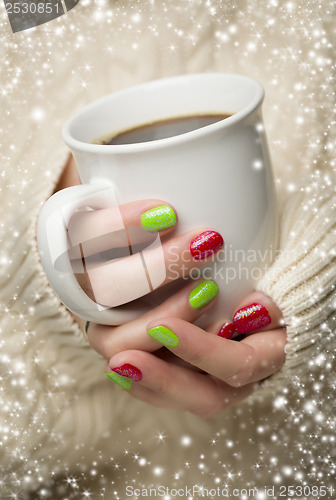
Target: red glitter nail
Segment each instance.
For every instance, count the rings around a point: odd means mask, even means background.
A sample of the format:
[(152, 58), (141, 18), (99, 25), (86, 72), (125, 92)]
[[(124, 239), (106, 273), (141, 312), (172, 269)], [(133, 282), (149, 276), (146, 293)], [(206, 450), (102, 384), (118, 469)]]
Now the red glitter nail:
[(212, 231), (205, 231), (196, 237), (190, 244), (190, 252), (192, 256), (195, 260), (202, 260), (215, 253), (220, 250), (224, 246), (224, 242), (222, 236), (218, 232)]
[(234, 314), (233, 319), (233, 324), (237, 332), (241, 334), (246, 334), (258, 330), (267, 325), (271, 323), (271, 318), (267, 309), (261, 304), (254, 303), (240, 309)]
[(131, 364), (127, 363), (115, 368), (112, 368), (112, 370), (120, 375), (128, 378), (133, 380), (134, 381), (140, 381), (142, 378), (142, 373), (138, 368)]
[(234, 323), (224, 323), (217, 334), (220, 338), (221, 337), (228, 339), (231, 339), (236, 330), (233, 324)]

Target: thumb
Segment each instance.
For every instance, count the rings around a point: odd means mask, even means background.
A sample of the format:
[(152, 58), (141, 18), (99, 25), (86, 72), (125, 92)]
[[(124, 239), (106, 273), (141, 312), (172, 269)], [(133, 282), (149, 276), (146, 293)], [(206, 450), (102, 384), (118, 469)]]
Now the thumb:
[(253, 292), (242, 300), (238, 305), (236, 310), (233, 315), (232, 322), (235, 331), (240, 334), (246, 334), (259, 331), (274, 329), (285, 326), (281, 312), (271, 298), (261, 292)]

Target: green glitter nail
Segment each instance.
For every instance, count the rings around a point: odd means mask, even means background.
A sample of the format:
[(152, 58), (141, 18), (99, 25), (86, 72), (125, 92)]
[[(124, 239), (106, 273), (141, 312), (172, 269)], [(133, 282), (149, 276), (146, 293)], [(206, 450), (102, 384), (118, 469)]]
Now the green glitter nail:
[(106, 376), (110, 379), (115, 383), (121, 387), (126, 390), (130, 390), (132, 386), (132, 381), (128, 378), (120, 375), (115, 372), (105, 372)]
[(159, 231), (167, 229), (173, 227), (176, 223), (176, 216), (174, 212), (171, 207), (165, 206), (159, 206), (147, 211), (141, 215), (141, 223), (143, 227), (146, 231)]
[(189, 298), (190, 305), (195, 309), (200, 309), (210, 302), (219, 292), (219, 288), (215, 282), (208, 280), (210, 281), (204, 281), (191, 291)]
[(175, 335), (173, 331), (166, 327), (162, 326), (157, 326), (147, 331), (147, 334), (155, 340), (159, 342), (161, 344), (167, 347), (175, 347), (179, 344), (179, 340), (177, 336)]

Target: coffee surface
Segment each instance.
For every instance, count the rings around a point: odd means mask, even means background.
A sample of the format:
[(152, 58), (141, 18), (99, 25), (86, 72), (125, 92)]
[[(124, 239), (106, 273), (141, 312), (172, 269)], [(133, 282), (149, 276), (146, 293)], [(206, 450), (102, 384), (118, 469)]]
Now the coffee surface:
[(167, 119), (150, 123), (117, 133), (109, 136), (108, 134), (102, 138), (97, 139), (92, 142), (96, 144), (109, 145), (134, 144), (136, 143), (149, 142), (157, 140), (180, 135), (206, 126), (228, 118), (231, 115), (227, 114), (210, 114), (206, 115), (185, 116)]

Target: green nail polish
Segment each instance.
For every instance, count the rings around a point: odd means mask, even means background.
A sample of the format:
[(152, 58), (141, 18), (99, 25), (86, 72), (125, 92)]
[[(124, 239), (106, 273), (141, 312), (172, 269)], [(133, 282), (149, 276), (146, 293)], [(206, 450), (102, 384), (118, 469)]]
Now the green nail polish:
[(105, 372), (106, 376), (110, 379), (115, 383), (121, 387), (126, 390), (130, 390), (132, 386), (132, 381), (128, 378), (120, 375), (115, 372)]
[(148, 231), (158, 231), (166, 229), (173, 227), (176, 223), (176, 216), (174, 212), (170, 207), (166, 206), (159, 206), (147, 211), (141, 215), (141, 223), (144, 229)]
[(179, 340), (177, 336), (175, 335), (173, 331), (166, 327), (162, 326), (157, 326), (147, 331), (147, 334), (155, 340), (159, 342), (161, 344), (167, 347), (175, 347), (179, 344)]
[(189, 298), (190, 305), (195, 309), (199, 309), (203, 307), (207, 304), (218, 294), (219, 290), (218, 286), (215, 282), (208, 280), (210, 281), (204, 281), (191, 291)]

